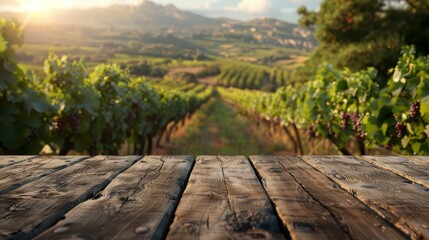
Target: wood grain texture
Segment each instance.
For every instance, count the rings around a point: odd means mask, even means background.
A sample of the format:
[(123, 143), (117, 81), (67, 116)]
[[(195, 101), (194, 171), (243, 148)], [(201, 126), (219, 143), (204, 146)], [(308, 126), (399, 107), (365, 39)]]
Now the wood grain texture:
[(288, 228), (292, 239), (406, 239), (402, 233), (375, 213), (360, 201), (344, 190), (339, 187), (327, 177), (297, 157), (263, 156), (251, 156), (250, 159), (256, 170), (263, 180), (267, 193), (274, 203), (281, 219)]
[(81, 156), (60, 156), (56, 157), (42, 156), (43, 157), (31, 158), (26, 160), (10, 166), (2, 168), (0, 172), (0, 194), (6, 193), (22, 186), (40, 178), (48, 175), (69, 166), (77, 163), (89, 157)]
[(363, 156), (358, 158), (371, 163), (379, 167), (393, 172), (416, 183), (420, 184), (429, 189), (429, 163), (424, 163), (423, 161), (415, 160), (411, 158), (394, 156)]
[(413, 239), (429, 239), (429, 200), (429, 190), (421, 185), (416, 184), (389, 171), (377, 167), (369, 163), (350, 156), (328, 156), (324, 157), (316, 156), (303, 156), (302, 158), (308, 163), (319, 170), (349, 192), (369, 206), (373, 210), (407, 234)]
[(38, 156), (13, 156), (3, 155), (5, 156), (0, 156), (0, 169), (5, 167), (19, 163), (29, 159), (35, 158)]
[(412, 161), (414, 160), (418, 160), (419, 163), (424, 164), (429, 164), (429, 156), (411, 156), (413, 157), (409, 157)]
[(194, 162), (193, 158), (189, 156), (164, 157), (158, 156), (148, 156), (138, 162), (117, 177), (94, 199), (84, 202), (66, 214), (64, 219), (59, 222), (54, 226), (37, 237), (37, 239), (158, 239), (164, 238), (188, 178)]
[(279, 227), (277, 219), (267, 196), (249, 162), (244, 156), (229, 157), (199, 156), (184, 193), (181, 199), (168, 235), (166, 239), (283, 239), (284, 237)]
[(21, 239), (27, 239), (31, 238), (45, 230), (60, 220), (64, 214), (82, 202), (90, 198), (106, 187), (117, 175), (128, 168), (140, 158), (138, 157), (110, 157), (98, 156), (81, 162), (56, 172), (50, 175), (32, 182), (22, 187), (3, 195), (0, 195), (0, 238)]

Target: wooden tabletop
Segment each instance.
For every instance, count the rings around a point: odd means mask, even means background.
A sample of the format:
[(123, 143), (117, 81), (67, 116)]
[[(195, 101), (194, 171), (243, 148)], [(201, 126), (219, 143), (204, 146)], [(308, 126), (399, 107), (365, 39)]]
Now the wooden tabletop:
[(207, 239), (429, 239), (429, 157), (351, 156), (200, 156), (196, 158), (189, 156), (74, 156), (0, 156), (0, 239)]

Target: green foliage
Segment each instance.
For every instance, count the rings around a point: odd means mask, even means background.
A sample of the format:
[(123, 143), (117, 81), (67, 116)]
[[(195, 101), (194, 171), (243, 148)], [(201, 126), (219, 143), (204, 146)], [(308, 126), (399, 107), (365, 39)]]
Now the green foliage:
[(129, 68), (130, 74), (140, 76), (160, 77), (164, 77), (167, 73), (168, 71), (167, 67), (163, 66), (160, 64), (154, 64), (147, 61), (142, 61), (138, 62), (130, 62), (126, 64), (122, 64), (121, 67), (124, 68)]
[(207, 77), (216, 76), (220, 74), (221, 72), (220, 66), (216, 65), (210, 65), (199, 71), (195, 74), (198, 78), (203, 78)]
[(90, 131), (90, 124), (97, 115), (100, 108), (100, 101), (101, 95), (86, 79), (86, 69), (82, 61), (69, 61), (65, 56), (61, 58), (51, 53), (45, 62), (44, 69), (46, 77), (44, 81), (46, 88), (46, 94), (51, 104), (55, 110), (52, 115), (52, 125), (51, 129), (52, 137), (52, 141), (51, 146), (55, 149), (60, 149), (62, 154), (66, 154), (70, 149), (74, 149), (78, 151), (84, 151), (91, 141), (92, 137), (92, 132)]
[(187, 83), (197, 83), (198, 81), (198, 79), (194, 73), (184, 72), (179, 72), (170, 77), (174, 80)]
[(43, 123), (46, 121), (44, 113), (52, 111), (46, 100), (44, 95), (39, 91), (33, 75), (24, 73), (24, 71), (20, 69), (15, 61), (15, 56), (13, 47), (22, 43), (22, 30), (18, 22), (0, 19), (0, 119), (0, 153), (13, 154), (26, 153), (37, 154), (43, 144), (48, 132), (47, 125)]
[(369, 128), (368, 133), (374, 141), (388, 148), (392, 148), (397, 151), (415, 154), (429, 154), (429, 57), (416, 57), (414, 48), (404, 48), (401, 56), (396, 67), (392, 70), (392, 74), (387, 86), (380, 94), (378, 100), (374, 102), (370, 109), (374, 112), (368, 121)]
[(100, 103), (100, 107), (95, 117), (91, 122), (90, 127), (93, 132), (93, 142), (89, 144), (96, 145), (99, 151), (114, 154), (115, 152), (125, 140), (127, 135), (128, 125), (125, 121), (128, 111), (132, 106), (133, 102), (130, 98), (135, 97), (135, 90), (130, 88), (131, 79), (126, 71), (122, 70), (118, 65), (100, 65), (95, 68), (93, 73), (89, 76), (88, 83), (101, 94)]
[(71, 61), (65, 56), (59, 57), (52, 52), (44, 63), (44, 81), (39, 81), (30, 73), (26, 74), (20, 69), (14, 59), (15, 55), (12, 47), (21, 43), (22, 34), (19, 24), (13, 21), (0, 20), (0, 133), (0, 153), (15, 154), (38, 154), (45, 144), (49, 144), (52, 149), (57, 151), (61, 154), (66, 154), (71, 150), (88, 153), (92, 155), (101, 154), (115, 154), (126, 140), (131, 139), (135, 142), (135, 154), (143, 154), (146, 139), (151, 142), (153, 137), (160, 134), (170, 122), (177, 122), (184, 118), (188, 113), (192, 113), (212, 96), (212, 88), (196, 89), (192, 91), (169, 91), (156, 89), (148, 85), (146, 80), (141, 78), (132, 79), (127, 71), (116, 65), (98, 65), (89, 75), (83, 61)]
[[(317, 12), (308, 11), (305, 7), (301, 7), (298, 12), (301, 16), (300, 24), (316, 27), (316, 37), (320, 44), (304, 68), (300, 70), (297, 77), (303, 76), (312, 78), (316, 73), (316, 66), (324, 62), (328, 62), (339, 68), (347, 67), (355, 71), (363, 70), (369, 67), (375, 67), (380, 73), (380, 78), (385, 80), (389, 69), (393, 67), (403, 45), (415, 45), (419, 53), (429, 54), (429, 32), (427, 28), (429, 21), (428, 0), (411, 0), (399, 1), (395, 4), (386, 0), (370, 0), (348, 1), (324, 0)], [(385, 85), (387, 81), (380, 81), (381, 85)]]
[(221, 73), (217, 79), (217, 84), (221, 86), (228, 87), (234, 87), (244, 89), (256, 89), (266, 91), (274, 91), (279, 87), (286, 85), (286, 75), (287, 77), (286, 71), (278, 68), (274, 68), (269, 71), (262, 67), (258, 66), (249, 65), (231, 64), (223, 67)]
[(185, 48), (185, 49), (178, 48), (173, 45), (155, 44), (151, 44), (153, 45), (146, 45), (141, 48), (138, 52), (143, 55), (148, 56), (155, 57), (159, 57), (175, 59), (190, 60), (202, 60), (207, 59), (207, 56), (199, 49), (189, 49)]
[(414, 48), (405, 47), (396, 67), (391, 71), (386, 87), (381, 90), (376, 81), (378, 73), (374, 68), (356, 72), (347, 69), (340, 71), (330, 65), (324, 65), (320, 67), (314, 80), (310, 81), (298, 88), (288, 87), (278, 89), (276, 93), (266, 93), (229, 88), (219, 90), (221, 96), (233, 102), (250, 115), (255, 115), (259, 118), (284, 127), (295, 126), (308, 132), (310, 138), (318, 136), (326, 138), (336, 145), (340, 151), (346, 154), (351, 153), (346, 147), (348, 142), (357, 141), (362, 155), (365, 153), (365, 146), (379, 145), (406, 154), (429, 154), (429, 57), (416, 57)]

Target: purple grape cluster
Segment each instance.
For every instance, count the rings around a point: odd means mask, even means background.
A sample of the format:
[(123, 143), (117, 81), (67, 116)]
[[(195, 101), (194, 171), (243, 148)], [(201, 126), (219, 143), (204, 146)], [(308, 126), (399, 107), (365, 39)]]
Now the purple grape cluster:
[(94, 156), (97, 155), (98, 151), (97, 149), (97, 145), (94, 143), (90, 145), (87, 149), (88, 153), (90, 156)]
[(328, 128), (328, 134), (332, 136), (334, 132), (333, 131), (333, 126), (332, 121), (329, 121), (327, 126)]
[(74, 114), (65, 115), (61, 117), (56, 116), (53, 121), (53, 125), (56, 130), (60, 133), (64, 132), (68, 127), (72, 132), (73, 133), (77, 133), (78, 131), (80, 119), (80, 115), (77, 113), (72, 113)]
[(366, 135), (362, 128), (361, 115), (361, 114), (357, 112), (355, 113), (342, 112), (341, 115), (341, 128), (344, 130), (346, 130), (348, 122), (349, 119), (353, 125), (353, 129), (356, 133), (358, 139), (360, 140), (364, 140), (366, 136)]
[(341, 115), (341, 128), (344, 130), (346, 130), (347, 126), (347, 124), (349, 117), (349, 113), (345, 112), (342, 112)]
[(405, 136), (406, 130), (406, 128), (405, 124), (398, 122), (395, 124), (396, 136), (397, 138), (401, 138)]
[(413, 118), (419, 115), (420, 111), (420, 102), (418, 101), (413, 103), (412, 103), (409, 110), (410, 117)]
[(359, 140), (364, 140), (366, 135), (362, 128), (361, 115), (361, 114), (357, 112), (355, 113), (351, 113), (349, 114), (350, 120), (351, 120), (353, 124), (353, 128), (356, 133)]
[(316, 133), (315, 129), (313, 125), (309, 125), (307, 128), (307, 132), (309, 137), (309, 141), (310, 140), (316, 137)]
[(36, 131), (35, 130), (31, 130), (29, 135), (28, 135), (26, 139), (27, 143), (28, 141), (32, 141), (38, 139), (38, 135)]

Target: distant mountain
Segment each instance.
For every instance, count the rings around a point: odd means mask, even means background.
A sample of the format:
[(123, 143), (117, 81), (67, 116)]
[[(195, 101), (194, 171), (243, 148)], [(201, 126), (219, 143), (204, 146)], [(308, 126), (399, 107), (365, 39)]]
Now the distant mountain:
[(270, 18), (259, 18), (247, 22), (233, 21), (225, 21), (222, 25), (222, 29), (219, 30), (225, 36), (232, 38), (247, 39), (247, 41), (279, 45), (290, 48), (294, 48), (310, 50), (313, 49), (317, 42), (314, 36), (314, 31), (311, 29), (305, 28), (293, 23), (288, 23), (278, 19)]
[[(0, 12), (0, 17), (14, 17), (28, 24), (53, 25), (67, 25), (91, 27), (115, 27), (119, 29), (126, 30), (136, 28), (140, 30), (162, 30), (154, 32), (162, 33), (166, 32), (180, 34), (181, 30), (188, 30), (195, 33), (229, 38), (251, 43), (259, 43), (279, 45), (285, 47), (310, 50), (317, 44), (312, 30), (305, 29), (299, 25), (272, 18), (260, 18), (245, 22), (228, 18), (211, 18), (202, 16), (188, 11), (184, 11), (171, 4), (165, 5), (158, 4), (146, 0), (137, 5), (114, 5), (103, 8), (79, 9), (65, 9), (52, 11), (46, 14), (37, 14), (31, 17), (29, 22), (27, 13), (22, 13)], [(31, 35), (33, 39), (39, 39), (37, 32)], [(31, 28), (26, 32), (30, 35)], [(175, 37), (174, 42), (179, 41)], [(157, 42), (160, 39), (155, 38)]]
[[(57, 24), (78, 25), (127, 27), (132, 28), (191, 28), (220, 25), (223, 21), (219, 19), (214, 19), (206, 17), (186, 11), (182, 11), (172, 4), (164, 5), (157, 4), (153, 2), (143, 0), (139, 5), (114, 5), (104, 8), (78, 9), (64, 9), (52, 11), (45, 15), (40, 14), (32, 18), (31, 23), (40, 24), (46, 24), (53, 23)], [(2, 12), (0, 17), (14, 17), (23, 21), (27, 17), (27, 13), (22, 13)]]

